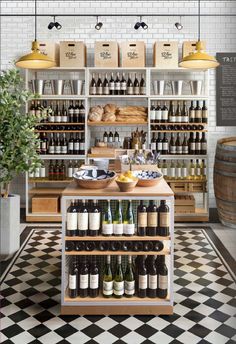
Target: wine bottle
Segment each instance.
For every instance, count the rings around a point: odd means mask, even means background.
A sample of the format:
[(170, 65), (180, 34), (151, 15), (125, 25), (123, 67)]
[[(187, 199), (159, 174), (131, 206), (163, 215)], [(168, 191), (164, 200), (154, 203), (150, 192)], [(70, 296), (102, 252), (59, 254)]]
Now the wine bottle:
[(175, 155), (176, 153), (176, 145), (174, 137), (174, 135), (175, 134), (171, 133), (170, 148), (170, 154), (171, 154)]
[(135, 241), (134, 243), (133, 241), (132, 249), (134, 252), (138, 252), (143, 251), (143, 242), (139, 241)]
[(131, 74), (129, 72), (128, 76), (127, 87), (127, 95), (133, 95), (134, 93), (133, 87), (133, 83), (131, 78)]
[(75, 245), (75, 251), (85, 251), (85, 242), (79, 241), (77, 241)]
[(134, 216), (132, 206), (132, 202), (133, 201), (129, 200), (124, 220), (124, 235), (129, 236), (130, 236), (134, 235), (135, 227)]
[(125, 251), (132, 251), (133, 249), (133, 242), (129, 241), (123, 241), (121, 247), (122, 250)]
[(190, 160), (189, 175), (189, 179), (193, 180), (194, 178), (195, 180), (195, 164), (193, 159)]
[(139, 205), (137, 209), (137, 234), (140, 236), (144, 236), (146, 235), (147, 223), (147, 209), (143, 202), (143, 200), (141, 200)]
[(59, 133), (56, 134), (55, 147), (55, 154), (61, 154), (61, 145)]
[(161, 133), (159, 131), (158, 136), (156, 142), (156, 148), (157, 152), (163, 153), (162, 152), (162, 148), (163, 150), (162, 145)]
[(156, 141), (155, 134), (154, 132), (151, 140), (151, 150), (154, 154), (156, 151)]
[(198, 180), (202, 179), (201, 178), (201, 166), (199, 162), (199, 159), (196, 159), (195, 175), (195, 179)]
[(124, 293), (126, 297), (132, 297), (135, 293), (135, 280), (132, 261), (132, 256), (128, 256), (128, 262), (125, 273), (124, 280)]
[(110, 200), (107, 201), (107, 206), (105, 210), (102, 215), (102, 235), (107, 236), (111, 236), (113, 233), (113, 226), (112, 215), (111, 211)]
[(155, 256), (150, 256), (150, 258), (148, 262), (148, 283), (147, 296), (151, 298), (155, 298), (157, 293), (157, 271), (155, 263)]
[(92, 78), (90, 84), (90, 95), (96, 95), (97, 89), (96, 81), (95, 79), (95, 75), (96, 74), (92, 73)]
[(68, 153), (68, 144), (65, 133), (64, 132), (61, 140), (61, 154), (63, 154), (63, 155)]
[(108, 251), (110, 247), (110, 243), (107, 241), (102, 241), (100, 242), (99, 242), (98, 246), (98, 250), (101, 251)]
[(50, 154), (55, 154), (55, 144), (54, 137), (53, 133), (50, 133), (50, 138), (48, 152)]
[(121, 262), (121, 257), (119, 254), (117, 257), (117, 262), (115, 272), (113, 285), (114, 291), (114, 296), (117, 298), (121, 298), (124, 294), (124, 279), (122, 267)]
[(73, 122), (75, 123), (79, 123), (80, 111), (80, 107), (78, 102), (78, 100), (75, 104), (73, 112)]
[(103, 86), (101, 78), (101, 74), (98, 74), (98, 78), (96, 88), (96, 94), (98, 95), (102, 95), (103, 93)]
[(162, 110), (160, 104), (158, 103), (156, 108), (155, 109), (155, 122), (158, 123), (162, 122)]
[(134, 85), (134, 95), (139, 95), (140, 93), (140, 87), (139, 83), (136, 72), (135, 74)]
[(176, 154), (180, 155), (181, 153), (182, 155), (182, 145), (180, 137), (180, 133), (177, 133), (177, 138), (175, 143), (176, 147)]
[(171, 160), (170, 169), (170, 179), (175, 179), (175, 171), (176, 167), (174, 162), (175, 161)]
[(166, 105), (166, 102), (165, 102), (161, 110), (161, 122), (164, 123), (168, 123), (168, 109)]
[(103, 137), (103, 142), (106, 143), (108, 142), (108, 135), (106, 131), (105, 130)]
[(109, 91), (110, 95), (114, 95), (115, 93), (115, 83), (113, 75), (113, 73), (111, 73), (111, 77), (109, 83)]
[(145, 241), (144, 243), (143, 241), (143, 251), (150, 252), (148, 251), (153, 251), (153, 243), (151, 241), (147, 242), (149, 241)]
[(175, 122), (180, 123), (181, 123), (182, 117), (181, 115), (180, 102), (178, 102), (177, 105), (175, 116)]
[(111, 131), (109, 132), (108, 141), (109, 143), (113, 143), (113, 133)]
[(70, 137), (68, 143), (68, 154), (74, 154), (74, 140), (73, 135), (71, 132)]
[(158, 252), (163, 250), (164, 246), (163, 242), (161, 241), (156, 241), (153, 245), (153, 251)]
[(78, 229), (77, 213), (77, 209), (75, 206), (75, 202), (76, 201), (72, 200), (70, 205), (67, 210), (66, 219), (67, 224), (66, 228), (67, 236), (75, 236), (78, 234), (77, 227)]
[(195, 154), (199, 155), (201, 152), (201, 143), (199, 135), (199, 132), (196, 133), (195, 146)]
[(103, 82), (103, 94), (105, 95), (109, 95), (109, 84), (107, 74), (106, 72), (105, 77), (105, 78)]
[(202, 112), (202, 123), (207, 123), (208, 121), (208, 110), (206, 106), (206, 102), (204, 99), (203, 103)]
[(140, 94), (142, 95), (146, 95), (146, 83), (144, 78), (144, 74), (141, 74), (140, 87)]
[(85, 121), (85, 108), (82, 101), (80, 102), (79, 113), (79, 122), (84, 123)]
[(70, 252), (75, 250), (75, 243), (72, 241), (65, 241), (65, 251), (66, 251)]
[(54, 166), (52, 160), (50, 160), (49, 165), (48, 172), (49, 176), (49, 180), (54, 180)]
[(68, 108), (69, 122), (72, 123), (73, 123), (74, 119), (74, 108), (73, 101), (71, 101), (69, 106)]
[(182, 162), (181, 171), (181, 175), (182, 179), (187, 179), (188, 175), (187, 166), (186, 162), (183, 160)]
[(165, 132), (163, 137), (162, 144), (162, 154), (168, 154), (169, 150), (169, 145), (168, 140), (166, 136), (166, 134)]
[(115, 213), (113, 217), (113, 229), (114, 235), (119, 236), (123, 235), (124, 229), (123, 218), (122, 213), (122, 209), (121, 200), (118, 200), (116, 204), (116, 208)]
[(82, 260), (80, 265), (79, 274), (79, 296), (83, 298), (88, 296), (89, 280), (89, 273), (87, 261), (85, 256), (82, 256)]
[(188, 155), (189, 151), (189, 147), (187, 139), (187, 135), (188, 134), (184, 133), (184, 139), (182, 145), (182, 154), (187, 155)]
[(82, 205), (78, 213), (78, 235), (81, 236), (87, 236), (88, 234), (88, 210), (86, 206), (85, 200), (82, 200)]
[(97, 297), (99, 293), (99, 270), (96, 259), (96, 256), (92, 256), (92, 260), (90, 265), (89, 274), (89, 296), (93, 298)]
[(117, 72), (117, 76), (115, 82), (114, 89), (115, 87), (115, 95), (120, 95), (121, 86), (121, 82), (119, 76), (119, 72)]
[(117, 143), (119, 142), (119, 134), (116, 130), (114, 136), (114, 142)]
[(188, 123), (189, 121), (187, 108), (186, 103), (186, 101), (184, 101), (183, 104), (183, 106), (181, 114), (181, 122), (184, 123)]
[(76, 261), (75, 258), (72, 262), (71, 266), (70, 264), (69, 274), (69, 278), (68, 289), (69, 297), (72, 298), (76, 298), (78, 295), (78, 270)]
[(111, 267), (111, 257), (109, 254), (106, 258), (106, 262), (103, 273), (103, 296), (106, 297), (111, 297), (113, 294), (113, 279)]
[(147, 235), (150, 236), (155, 236), (156, 234), (158, 224), (157, 207), (154, 203), (153, 199), (152, 201), (151, 199), (147, 208)]
[(170, 101), (170, 105), (168, 115), (168, 120), (170, 123), (174, 123), (176, 122), (175, 115), (175, 111), (174, 106), (172, 101)]
[(145, 298), (147, 295), (147, 286), (148, 278), (147, 271), (145, 263), (145, 257), (143, 256), (141, 256), (139, 260), (138, 269), (138, 297), (143, 298)]
[(166, 160), (164, 159), (163, 161), (161, 170), (164, 178), (166, 178), (168, 174), (168, 169)]
[(96, 245), (95, 242), (91, 241), (87, 241), (85, 244), (85, 251), (94, 251), (96, 249)]
[(201, 145), (200, 154), (205, 155), (207, 154), (207, 142), (205, 136), (205, 132), (203, 132), (202, 135), (201, 142), (200, 140)]
[(64, 123), (70, 122), (69, 121), (69, 120), (66, 107), (65, 104), (65, 102), (63, 102), (62, 113), (62, 117), (61, 121)]
[(191, 101), (191, 105), (189, 109), (189, 121), (190, 123), (194, 123), (195, 121), (195, 110), (194, 103), (195, 102)]
[(113, 251), (117, 251), (121, 250), (121, 242), (119, 241), (111, 241), (110, 244), (110, 250)]
[(181, 179), (181, 167), (182, 167), (180, 162), (178, 159), (176, 166), (176, 179)]
[(159, 221), (158, 220), (159, 225), (157, 231), (157, 235), (164, 236), (168, 236), (169, 234), (170, 221), (170, 217), (169, 206), (167, 205), (165, 200), (161, 200), (160, 205), (158, 209), (158, 213)]
[(126, 95), (127, 91), (127, 83), (125, 77), (125, 73), (123, 73), (122, 76), (120, 87), (120, 94), (122, 95)]
[(157, 270), (158, 280), (157, 297), (161, 298), (165, 298), (167, 297), (168, 289), (168, 270), (165, 263), (165, 257), (164, 255), (160, 255), (159, 258)]
[(73, 154), (79, 155), (80, 149), (80, 142), (79, 135), (80, 134), (76, 133), (76, 136), (74, 140), (74, 145)]
[(98, 206), (98, 202), (97, 200), (93, 200), (93, 203), (91, 208), (90, 206), (88, 217), (89, 215), (89, 226), (88, 235), (91, 236), (97, 236), (99, 233), (101, 221), (101, 211), (99, 207)]
[(150, 109), (150, 121), (151, 123), (155, 123), (155, 106), (152, 102)]
[(202, 110), (199, 104), (199, 102), (197, 99), (197, 104), (195, 110), (195, 122), (197, 123), (201, 123), (202, 121), (201, 117), (202, 115)]
[(196, 146), (195, 141), (194, 135), (191, 131), (189, 141), (189, 154), (194, 155), (195, 153)]

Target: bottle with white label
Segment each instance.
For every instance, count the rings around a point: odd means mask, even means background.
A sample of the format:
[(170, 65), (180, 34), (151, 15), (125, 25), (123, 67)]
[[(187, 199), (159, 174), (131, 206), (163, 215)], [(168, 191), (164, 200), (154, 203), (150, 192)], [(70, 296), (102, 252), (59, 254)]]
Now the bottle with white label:
[(90, 84), (90, 95), (96, 95), (97, 89), (96, 81), (95, 79), (95, 75), (93, 72), (92, 77)]
[(132, 261), (132, 256), (128, 256), (128, 263), (127, 265), (125, 274), (124, 279), (124, 293), (126, 297), (132, 297), (135, 293), (135, 280)]
[(186, 101), (183, 102), (183, 107), (181, 113), (181, 122), (183, 123), (187, 123), (189, 122), (188, 113), (187, 107), (186, 105)]
[(44, 161), (42, 160), (40, 168), (40, 178), (45, 178), (46, 176), (46, 170)]
[(164, 159), (163, 161), (161, 170), (164, 178), (166, 178), (168, 174), (168, 169), (166, 160)]
[(127, 83), (125, 77), (125, 72), (124, 74), (123, 72), (121, 81), (120, 86), (120, 94), (122, 95), (126, 95), (127, 89)]
[(192, 180), (195, 179), (195, 163), (193, 159), (190, 160), (189, 172), (189, 176), (188, 178)]
[(201, 165), (201, 179), (204, 180), (206, 179), (206, 175), (207, 173), (206, 168), (206, 164), (204, 159), (203, 158)]
[(135, 230), (135, 226), (134, 217), (132, 206), (132, 202), (133, 201), (129, 200), (126, 212), (124, 219), (124, 235), (126, 236), (130, 236), (134, 235)]
[(88, 212), (89, 220), (89, 226), (88, 235), (91, 236), (95, 236), (99, 235), (100, 226), (101, 222), (101, 210), (98, 205), (98, 201), (97, 200), (93, 200), (92, 206), (89, 209), (89, 214)]
[(113, 73), (111, 73), (111, 77), (109, 83), (109, 91), (110, 95), (115, 95), (115, 81), (113, 75)]
[(88, 234), (88, 210), (86, 205), (85, 200), (82, 200), (82, 205), (79, 210), (78, 215), (78, 235), (81, 236), (87, 236)]
[(75, 257), (71, 265), (70, 266), (69, 270), (68, 283), (68, 293), (70, 298), (76, 298), (78, 295), (78, 270), (77, 265)]
[(181, 177), (181, 171), (182, 173), (181, 169), (182, 167), (180, 161), (177, 161), (176, 168), (176, 179), (181, 179), (182, 175)]
[(107, 206), (105, 210), (103, 211), (102, 218), (102, 235), (106, 236), (110, 236), (113, 235), (113, 226), (112, 215), (110, 203), (110, 200), (107, 201)]
[(113, 234), (117, 236), (119, 236), (123, 235), (124, 229), (123, 218), (122, 211), (122, 207), (121, 200), (118, 200), (116, 204), (116, 208), (115, 213), (113, 217)]
[(147, 235), (150, 236), (155, 236), (156, 234), (157, 227), (158, 223), (158, 220), (157, 207), (153, 200), (150, 200), (147, 209)]
[(198, 180), (202, 179), (201, 178), (201, 166), (198, 159), (196, 159), (195, 175), (195, 179)]
[(202, 112), (202, 123), (207, 123), (208, 121), (208, 110), (206, 105), (206, 101), (204, 99), (203, 103)]
[(88, 296), (89, 282), (89, 273), (87, 261), (85, 256), (82, 256), (82, 259), (79, 270), (79, 294), (81, 298), (86, 297)]
[(158, 123), (162, 122), (162, 110), (160, 104), (158, 103), (156, 108), (155, 109), (155, 122)]
[(162, 111), (161, 118), (161, 122), (164, 123), (168, 123), (168, 109), (166, 105), (166, 102), (165, 102), (161, 110)]
[(188, 172), (187, 165), (185, 161), (185, 160), (182, 161), (181, 170), (181, 178), (183, 179), (187, 179), (188, 175)]
[(143, 256), (141, 256), (138, 261), (138, 292), (137, 290), (138, 297), (143, 298), (145, 298), (147, 295), (148, 277), (147, 270), (145, 263), (145, 257)]
[(158, 224), (157, 235), (162, 236), (169, 236), (170, 218), (170, 213), (169, 206), (167, 205), (165, 200), (161, 200), (160, 205), (158, 209)]
[(143, 202), (143, 200), (141, 200), (139, 206), (137, 208), (137, 234), (140, 236), (144, 236), (146, 235), (147, 223), (147, 209)]
[(96, 256), (92, 256), (92, 259), (89, 270), (89, 296), (93, 298), (97, 297), (99, 293), (99, 270), (96, 259)]
[(114, 296), (117, 298), (121, 298), (124, 294), (124, 279), (122, 267), (121, 262), (121, 257), (119, 254), (117, 257), (117, 261), (114, 278), (113, 284), (113, 288)]
[(70, 205), (67, 210), (66, 223), (67, 223), (66, 232), (67, 236), (74, 236), (78, 235), (78, 226), (77, 213), (77, 209), (75, 205), (75, 201), (73, 200), (72, 200)]
[(175, 179), (176, 177), (176, 171), (175, 173), (176, 168), (175, 164), (173, 160), (171, 160), (170, 167), (170, 179)]
[(104, 268), (103, 277), (103, 296), (107, 298), (112, 296), (113, 294), (113, 279), (111, 267), (111, 257), (109, 254), (106, 258), (106, 263)]
[(162, 298), (166, 298), (168, 293), (168, 270), (165, 263), (165, 257), (166, 256), (162, 255), (158, 257), (157, 273), (158, 279), (157, 297)]
[(151, 123), (155, 123), (155, 106), (152, 102), (152, 104), (150, 108), (150, 121)]
[(147, 267), (148, 271), (148, 281), (147, 296), (151, 298), (155, 298), (156, 297), (157, 289), (157, 273), (155, 261), (155, 256), (153, 255), (154, 256), (149, 256)]

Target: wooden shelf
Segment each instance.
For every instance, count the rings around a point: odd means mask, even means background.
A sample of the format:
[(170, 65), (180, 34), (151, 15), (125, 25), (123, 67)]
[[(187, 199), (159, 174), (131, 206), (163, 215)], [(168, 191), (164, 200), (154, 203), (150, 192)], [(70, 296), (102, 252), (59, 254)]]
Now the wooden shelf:
[(207, 181), (206, 179), (202, 180), (198, 180), (186, 179), (172, 179), (164, 178), (168, 184), (169, 183), (171, 182), (178, 183), (184, 183), (182, 182), (187, 183), (206, 183)]
[(28, 181), (30, 183), (56, 183), (54, 184), (61, 183), (69, 183), (74, 180), (72, 179), (74, 178), (71, 178), (63, 180), (51, 180), (44, 178), (29, 178)]
[(125, 256), (130, 255), (134, 256), (141, 255), (170, 255), (170, 251), (168, 249), (164, 249), (160, 251), (136, 251), (138, 252), (132, 251), (109, 251), (111, 250), (105, 251), (100, 251), (96, 250), (90, 251), (67, 251), (66, 250), (65, 255), (69, 256), (82, 255), (95, 255), (99, 256), (116, 255), (121, 255)]
[(29, 190), (29, 194), (54, 194), (59, 195), (63, 192), (65, 188), (37, 188), (35, 187)]
[(53, 222), (57, 222), (57, 223), (62, 221), (62, 218), (61, 213), (55, 214), (47, 214), (41, 213), (43, 214), (37, 213), (30, 213), (26, 215), (26, 222), (40, 222), (46, 223)]
[(108, 159), (106, 158), (111, 159), (116, 159), (115, 155), (113, 154), (93, 154), (89, 153), (87, 156), (89, 157), (87, 158), (101, 158)]
[(85, 123), (83, 122), (74, 122), (76, 123), (72, 122), (74, 123), (70, 122), (52, 122), (54, 123), (48, 122), (41, 122), (36, 125), (38, 126), (72, 126), (81, 125), (85, 125)]
[(33, 100), (85, 100), (86, 98), (86, 96), (84, 95), (56, 95), (52, 94), (54, 95), (40, 95), (39, 99), (38, 97), (33, 98)]
[(34, 130), (35, 133), (78, 133), (85, 132), (84, 130)]
[(105, 236), (99, 235), (101, 236), (86, 236), (82, 237), (78, 236), (71, 237), (69, 236), (65, 236), (65, 240), (68, 241), (163, 241), (170, 240), (170, 237), (168, 236), (136, 236), (138, 235), (130, 236)]
[(207, 155), (203, 155), (199, 154), (200, 155), (195, 155), (187, 154), (189, 155), (180, 154), (176, 155), (178, 154), (168, 154), (164, 155), (166, 154), (161, 154), (160, 159), (167, 159), (174, 160), (178, 159), (176, 160), (187, 159), (207, 159)]
[(174, 218), (175, 216), (175, 221), (182, 222), (205, 222), (209, 221), (209, 214), (207, 210), (203, 208), (196, 208), (194, 213), (175, 213)]
[(128, 122), (102, 122), (104, 121), (98, 122), (89, 122), (88, 120), (88, 126), (95, 126), (93, 127), (100, 126), (128, 126), (139, 125), (143, 125), (143, 126), (147, 125), (147, 122), (145, 122), (139, 121), (130, 123)]
[(55, 160), (53, 159), (60, 160), (60, 159), (67, 160), (82, 160), (86, 158), (86, 156), (84, 155), (78, 155), (74, 154), (72, 155), (68, 154), (64, 155), (60, 154), (42, 154), (38, 156), (43, 160)]
[(122, 99), (126, 98), (130, 99), (131, 98), (136, 98), (134, 99), (139, 98), (140, 99), (144, 98), (148, 98), (148, 95), (88, 95), (88, 98), (99, 98), (97, 99), (102, 98), (100, 99), (105, 98), (122, 98)]

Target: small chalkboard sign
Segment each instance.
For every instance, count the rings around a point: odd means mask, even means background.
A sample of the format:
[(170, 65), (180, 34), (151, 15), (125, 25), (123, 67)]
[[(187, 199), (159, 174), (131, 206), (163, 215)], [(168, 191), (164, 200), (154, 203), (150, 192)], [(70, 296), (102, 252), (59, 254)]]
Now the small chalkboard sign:
[(216, 114), (217, 118), (216, 123), (217, 126), (236, 126), (236, 53), (217, 53), (216, 57), (220, 65), (216, 70)]

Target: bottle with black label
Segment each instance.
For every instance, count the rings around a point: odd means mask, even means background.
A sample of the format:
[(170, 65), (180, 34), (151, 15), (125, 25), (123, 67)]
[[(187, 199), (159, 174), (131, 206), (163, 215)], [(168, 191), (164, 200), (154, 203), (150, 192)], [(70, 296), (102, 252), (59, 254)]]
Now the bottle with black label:
[(113, 217), (113, 234), (117, 236), (119, 236), (123, 235), (124, 229), (123, 219), (122, 210), (122, 205), (121, 200), (118, 200), (116, 204), (116, 208), (115, 213)]
[(158, 220), (159, 218), (158, 224), (157, 235), (164, 236), (169, 236), (170, 219), (170, 215), (169, 206), (167, 205), (165, 200), (161, 200), (160, 205), (158, 209)]
[(101, 222), (101, 210), (98, 205), (98, 201), (97, 200), (93, 200), (92, 206), (89, 209), (89, 214), (88, 212), (89, 220), (89, 228), (88, 232), (89, 236), (95, 236), (99, 235), (100, 226)]
[(113, 226), (112, 215), (111, 211), (110, 200), (107, 201), (107, 206), (105, 210), (103, 211), (102, 218), (102, 235), (106, 236), (110, 236), (113, 235)]
[(139, 205), (137, 209), (137, 234), (140, 236), (144, 236), (146, 235), (147, 223), (147, 209), (143, 202), (143, 200), (141, 200)]
[(147, 268), (148, 272), (148, 281), (147, 296), (151, 298), (155, 298), (157, 293), (157, 271), (155, 261), (155, 256), (150, 256), (150, 257), (148, 260), (148, 264)]
[(133, 296), (135, 293), (135, 280), (132, 261), (132, 256), (128, 256), (128, 262), (125, 273), (124, 280), (124, 292), (125, 296), (129, 298)]
[(142, 95), (146, 95), (146, 83), (144, 78), (144, 74), (141, 74), (140, 89), (140, 94)]
[(118, 254), (117, 259), (116, 267), (115, 271), (113, 284), (113, 288), (114, 296), (117, 298), (121, 298), (124, 294), (124, 277), (121, 262), (121, 256), (119, 255)]
[(86, 205), (85, 200), (82, 200), (82, 205), (79, 210), (78, 215), (78, 235), (81, 236), (87, 236), (88, 234), (88, 210)]
[(157, 297), (162, 298), (166, 298), (168, 293), (168, 270), (165, 263), (165, 257), (164, 255), (160, 255), (158, 261), (157, 270), (158, 280)]
[(208, 110), (206, 106), (206, 102), (204, 99), (202, 109), (202, 123), (207, 123), (208, 121)]
[(189, 121), (190, 123), (194, 123), (195, 121), (195, 112), (194, 101), (191, 101), (191, 105), (189, 109)]
[(110, 95), (115, 95), (115, 83), (113, 75), (113, 73), (111, 73), (111, 77), (109, 83), (109, 91)]
[(110, 93), (109, 87), (109, 83), (107, 75), (107, 74), (106, 72), (105, 77), (103, 83), (103, 94), (105, 95), (109, 95)]
[(127, 91), (127, 83), (125, 77), (125, 73), (122, 73), (122, 77), (120, 85), (120, 95), (126, 95)]
[(97, 297), (99, 293), (99, 270), (96, 259), (96, 256), (92, 256), (92, 259), (89, 270), (89, 296), (93, 298)]
[(69, 274), (68, 293), (70, 298), (76, 298), (78, 295), (78, 280), (79, 280), (78, 276), (79, 276), (76, 259), (74, 258), (71, 264), (70, 263)]
[(201, 123), (202, 121), (202, 109), (199, 104), (199, 101), (196, 102), (195, 115), (195, 122), (197, 123)]
[(153, 200), (150, 200), (147, 209), (147, 231), (146, 231), (148, 236), (155, 236), (156, 234), (158, 224), (158, 220), (157, 207)]
[(132, 206), (132, 202), (133, 201), (129, 200), (126, 212), (124, 219), (124, 235), (129, 236), (135, 235), (134, 234), (135, 230), (135, 226), (134, 217)]
[(202, 136), (200, 143), (201, 143), (201, 147), (200, 154), (205, 155), (207, 154), (207, 141), (205, 137), (205, 131), (204, 133), (203, 131)]
[(138, 292), (137, 290), (138, 297), (143, 298), (144, 298), (147, 296), (148, 278), (147, 270), (145, 262), (145, 258), (144, 256), (140, 256), (138, 262)]
[(92, 77), (90, 84), (90, 95), (96, 95), (97, 93), (97, 86), (95, 78), (95, 74), (93, 72)]
[(89, 282), (89, 272), (88, 267), (87, 260), (85, 256), (82, 256), (82, 260), (80, 264), (79, 273), (79, 296), (83, 298), (88, 296)]
[(78, 230), (77, 232), (78, 226), (77, 213), (77, 209), (75, 205), (75, 201), (73, 200), (72, 200), (70, 205), (67, 210), (66, 221), (67, 222), (66, 231), (67, 236), (74, 236), (78, 235)]
[(113, 279), (111, 267), (111, 257), (109, 254), (106, 258), (106, 262), (103, 273), (103, 296), (107, 298), (112, 296), (113, 294)]

